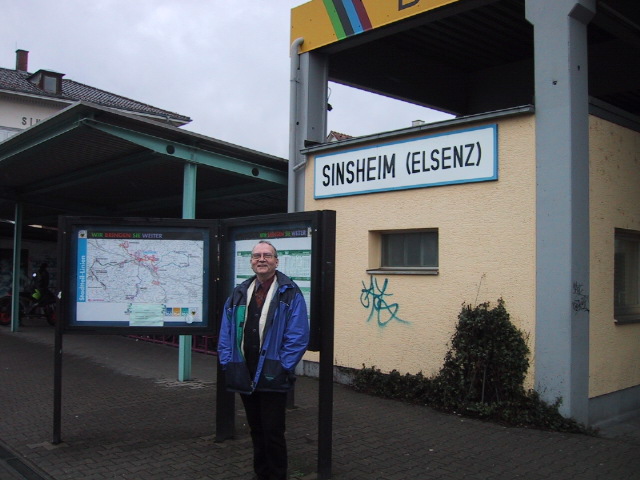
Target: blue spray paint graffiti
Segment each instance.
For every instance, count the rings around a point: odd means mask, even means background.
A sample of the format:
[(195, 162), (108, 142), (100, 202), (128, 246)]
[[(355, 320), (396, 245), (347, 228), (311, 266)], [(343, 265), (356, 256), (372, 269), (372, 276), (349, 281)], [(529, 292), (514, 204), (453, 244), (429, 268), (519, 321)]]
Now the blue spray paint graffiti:
[(397, 316), (400, 306), (396, 303), (388, 304), (384, 297), (392, 296), (393, 294), (389, 293), (385, 293), (387, 289), (388, 279), (385, 279), (381, 289), (379, 286), (376, 278), (371, 277), (370, 284), (368, 288), (363, 280), (363, 288), (361, 291), (360, 300), (361, 304), (367, 309), (371, 309), (367, 322), (369, 322), (375, 317), (379, 327), (386, 327), (393, 319), (404, 324), (409, 324), (410, 322), (403, 320)]

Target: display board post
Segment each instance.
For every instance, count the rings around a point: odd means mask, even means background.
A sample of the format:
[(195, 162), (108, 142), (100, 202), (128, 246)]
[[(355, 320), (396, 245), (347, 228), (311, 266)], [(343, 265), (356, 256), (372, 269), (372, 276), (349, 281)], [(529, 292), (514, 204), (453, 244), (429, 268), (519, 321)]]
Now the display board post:
[[(53, 407), (53, 432), (52, 443), (56, 445), (62, 442), (61, 432), (62, 391), (63, 329), (63, 319), (66, 314), (63, 302), (57, 302), (56, 307), (56, 316), (54, 348)], [(65, 271), (63, 266), (66, 262), (67, 249), (66, 248), (68, 240), (66, 231), (63, 227), (63, 222), (59, 222), (58, 247), (58, 258), (60, 259), (61, 273), (60, 277), (62, 281), (59, 291), (63, 292), (69, 283), (63, 272)]]
[(322, 219), (322, 229), (324, 233), (321, 246), (322, 252), (321, 285), (322, 294), (321, 311), (322, 321), (320, 333), (320, 350), (318, 416), (318, 480), (325, 480), (331, 478), (332, 468), (333, 379), (334, 343), (335, 264), (335, 211), (326, 211)]
[(61, 437), (61, 424), (62, 396), (62, 332), (60, 326), (56, 325), (55, 339), (54, 344), (54, 400), (53, 404), (54, 408), (53, 419), (53, 436), (52, 443), (56, 445), (62, 442)]

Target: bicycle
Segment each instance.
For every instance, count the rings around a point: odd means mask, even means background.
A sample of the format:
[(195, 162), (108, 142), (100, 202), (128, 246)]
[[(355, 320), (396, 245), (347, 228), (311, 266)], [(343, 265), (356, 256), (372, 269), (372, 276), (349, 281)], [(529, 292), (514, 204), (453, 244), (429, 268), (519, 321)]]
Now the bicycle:
[[(51, 291), (47, 290), (43, 293), (36, 289), (31, 293), (27, 292), (21, 292), (18, 299), (20, 324), (24, 318), (33, 317), (44, 317), (48, 324), (52, 326), (56, 324), (56, 297)], [(13, 295), (10, 293), (0, 299), (0, 325), (7, 325), (11, 323), (11, 319)]]

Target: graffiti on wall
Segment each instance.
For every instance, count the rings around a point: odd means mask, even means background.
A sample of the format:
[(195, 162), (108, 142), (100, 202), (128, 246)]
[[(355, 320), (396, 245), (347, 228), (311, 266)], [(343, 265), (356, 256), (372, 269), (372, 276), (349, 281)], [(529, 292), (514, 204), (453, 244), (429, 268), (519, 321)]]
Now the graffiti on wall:
[(574, 281), (572, 295), (573, 293), (572, 306), (574, 311), (577, 312), (582, 311), (589, 312), (589, 296), (584, 291), (584, 285)]
[(392, 303), (388, 302), (386, 297), (392, 296), (392, 293), (387, 293), (388, 279), (384, 279), (384, 282), (380, 288), (377, 278), (371, 276), (369, 287), (362, 281), (362, 288), (360, 296), (360, 301), (363, 307), (370, 311), (366, 322), (370, 322), (375, 319), (379, 327), (386, 327), (390, 322), (395, 321), (404, 324), (411, 323), (402, 319), (397, 315), (400, 308), (398, 303)]

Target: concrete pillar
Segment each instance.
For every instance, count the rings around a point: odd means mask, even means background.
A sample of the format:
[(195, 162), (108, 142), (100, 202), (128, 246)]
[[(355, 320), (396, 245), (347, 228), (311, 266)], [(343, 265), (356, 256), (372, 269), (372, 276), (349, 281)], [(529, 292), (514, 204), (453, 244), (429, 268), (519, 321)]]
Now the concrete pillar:
[(588, 423), (589, 351), (589, 318), (588, 303), (579, 302), (589, 293), (589, 161), (587, 25), (595, 13), (595, 0), (526, 0), (526, 18), (534, 27), (536, 136), (537, 224), (536, 233), (537, 258), (536, 295), (535, 382), (536, 389), (546, 401), (553, 402), (558, 396), (562, 398), (561, 414)]
[(288, 207), (288, 212), (304, 211), (304, 156), (299, 153), (309, 142), (324, 143), (327, 135), (327, 103), (328, 81), (328, 60), (326, 56), (318, 53), (310, 52), (300, 55), (292, 50), (290, 124), (289, 188)]

